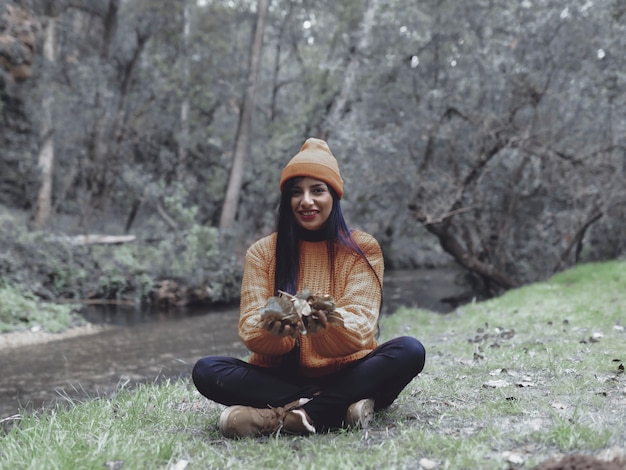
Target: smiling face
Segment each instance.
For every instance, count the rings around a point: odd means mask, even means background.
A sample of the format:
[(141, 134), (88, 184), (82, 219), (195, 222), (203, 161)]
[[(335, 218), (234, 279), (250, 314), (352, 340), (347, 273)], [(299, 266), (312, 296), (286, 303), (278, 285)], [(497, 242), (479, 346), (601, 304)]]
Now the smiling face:
[(302, 177), (297, 179), (291, 192), (291, 208), (293, 212), (294, 218), (301, 227), (307, 230), (314, 231), (323, 227), (327, 221), (333, 208), (333, 198), (326, 183), (320, 180), (309, 177)]

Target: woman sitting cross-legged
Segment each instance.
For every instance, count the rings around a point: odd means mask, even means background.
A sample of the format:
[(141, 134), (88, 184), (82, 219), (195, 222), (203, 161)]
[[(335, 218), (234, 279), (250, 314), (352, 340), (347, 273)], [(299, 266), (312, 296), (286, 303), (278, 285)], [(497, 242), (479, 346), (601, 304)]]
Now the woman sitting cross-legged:
[[(340, 206), (344, 188), (337, 161), (325, 141), (310, 138), (282, 170), (280, 181), (281, 198), (276, 232), (254, 243), (246, 253), (241, 292), (239, 335), (251, 353), (247, 362), (233, 357), (211, 356), (200, 359), (194, 367), (192, 377), (199, 392), (209, 399), (227, 406), (220, 418), (219, 429), (225, 437), (265, 435), (276, 433), (308, 434), (352, 426), (367, 427), (376, 411), (389, 407), (408, 383), (422, 371), (425, 361), (425, 348), (417, 339), (407, 336), (396, 338), (382, 344), (377, 343), (378, 323), (382, 300), (384, 261), (379, 244), (370, 234), (347, 228)], [(282, 317), (273, 315), (272, 305), (286, 306), (299, 313)]]

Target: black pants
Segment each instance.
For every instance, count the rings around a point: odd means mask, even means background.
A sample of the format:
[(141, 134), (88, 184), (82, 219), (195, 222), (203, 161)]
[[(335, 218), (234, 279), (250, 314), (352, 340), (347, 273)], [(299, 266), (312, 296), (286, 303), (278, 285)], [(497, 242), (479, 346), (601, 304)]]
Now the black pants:
[(297, 375), (293, 370), (262, 368), (233, 357), (211, 356), (199, 360), (194, 367), (192, 375), (194, 383), (200, 393), (209, 399), (224, 405), (244, 405), (257, 408), (280, 407), (301, 398), (312, 398), (303, 408), (313, 421), (318, 431), (340, 427), (350, 404), (365, 398), (374, 398), (376, 410), (388, 408), (410, 381), (422, 371), (425, 361), (425, 349), (417, 339), (406, 336), (393, 339), (380, 345), (366, 356), (336, 373), (318, 378), (310, 378)]

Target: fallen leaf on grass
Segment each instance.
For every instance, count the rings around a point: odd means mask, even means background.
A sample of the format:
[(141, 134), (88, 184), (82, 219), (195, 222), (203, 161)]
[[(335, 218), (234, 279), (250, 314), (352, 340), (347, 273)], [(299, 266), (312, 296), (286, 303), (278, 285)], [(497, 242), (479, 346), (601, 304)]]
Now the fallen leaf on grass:
[(438, 467), (439, 465), (438, 463), (432, 460), (426, 458), (422, 458), (421, 460), (420, 458), (419, 465), (425, 470), (432, 470)]
[(608, 375), (596, 376), (597, 381), (601, 383), (614, 382), (618, 382), (620, 378), (618, 377), (620, 373), (618, 368), (618, 370), (610, 375)]
[(182, 459), (177, 462), (169, 467), (169, 470), (185, 470), (188, 465), (189, 465), (189, 461), (185, 460), (186, 459)]
[(604, 336), (603, 334), (598, 332), (594, 332), (588, 339), (590, 343), (596, 343), (600, 341), (603, 337)]
[(560, 403), (552, 403), (551, 406), (556, 409), (559, 409), (564, 410), (568, 408), (568, 405)]
[(116, 460), (112, 461), (108, 461), (103, 464), (103, 467), (107, 468), (109, 470), (118, 470), (122, 468), (124, 464), (125, 460)]
[(483, 388), (499, 388), (506, 387), (510, 385), (507, 381), (503, 380), (493, 380), (491, 381), (486, 382), (483, 384)]
[(515, 464), (523, 464), (524, 460), (522, 456), (518, 453), (513, 452), (505, 451), (502, 455), (504, 459), (510, 463)]
[(532, 386), (536, 385), (532, 382), (532, 378), (530, 376), (524, 375), (514, 370), (510, 370), (505, 368), (499, 368), (501, 369), (496, 369), (489, 372), (489, 375), (493, 376), (497, 376), (501, 374), (505, 374), (511, 377), (517, 378), (520, 381), (515, 385), (522, 386)]

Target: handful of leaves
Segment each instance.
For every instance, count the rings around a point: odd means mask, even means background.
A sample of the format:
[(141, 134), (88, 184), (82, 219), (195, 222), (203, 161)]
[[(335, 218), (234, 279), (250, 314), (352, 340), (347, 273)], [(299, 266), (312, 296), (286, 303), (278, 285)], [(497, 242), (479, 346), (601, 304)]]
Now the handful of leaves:
[(326, 322), (343, 324), (343, 319), (340, 313), (335, 311), (335, 303), (333, 297), (329, 295), (314, 295), (306, 288), (294, 295), (279, 290), (279, 296), (270, 297), (264, 307), (259, 310), (263, 326), (267, 329), (271, 329), (274, 322), (279, 321), (283, 327), (287, 325), (294, 327), (300, 324), (299, 332), (306, 335), (308, 327), (318, 331), (326, 326)]

